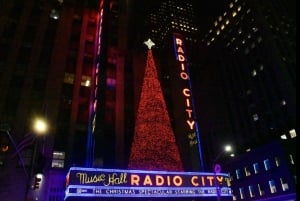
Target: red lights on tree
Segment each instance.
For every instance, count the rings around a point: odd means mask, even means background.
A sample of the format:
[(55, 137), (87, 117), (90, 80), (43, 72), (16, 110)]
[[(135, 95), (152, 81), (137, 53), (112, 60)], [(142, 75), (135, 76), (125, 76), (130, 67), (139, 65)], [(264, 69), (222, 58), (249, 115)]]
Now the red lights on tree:
[(183, 171), (182, 163), (172, 127), (171, 126), (169, 115), (167, 110), (160, 83), (158, 79), (157, 71), (151, 49), (149, 48), (144, 78), (143, 82), (135, 127), (133, 142), (131, 147), (131, 151), (128, 168), (131, 169), (155, 170), (178, 171)]

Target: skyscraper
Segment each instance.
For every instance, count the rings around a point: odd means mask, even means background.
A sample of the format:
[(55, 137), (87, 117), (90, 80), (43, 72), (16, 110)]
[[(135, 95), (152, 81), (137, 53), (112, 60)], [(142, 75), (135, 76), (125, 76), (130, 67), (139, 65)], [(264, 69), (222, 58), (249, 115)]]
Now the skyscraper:
[[(295, 52), (296, 24), (288, 3), (284, 1), (279, 1), (275, 4), (270, 1), (259, 2), (261, 1), (242, 2), (238, 1), (229, 3), (227, 8), (214, 20), (210, 29), (202, 40), (206, 51), (203, 61), (208, 65), (202, 67), (209, 70), (212, 79), (207, 81), (215, 90), (210, 91), (210, 97), (201, 95), (205, 88), (200, 88), (196, 98), (203, 105), (214, 102), (217, 110), (214, 116), (220, 118), (211, 119), (212, 125), (201, 124), (206, 133), (210, 133), (211, 139), (210, 143), (219, 144), (223, 141), (232, 142), (239, 151), (244, 151), (273, 140), (274, 139), (295, 139), (296, 133), (296, 73), (296, 57)], [(207, 115), (213, 111), (205, 111), (202, 115)], [(215, 82), (222, 82), (217, 87)]]

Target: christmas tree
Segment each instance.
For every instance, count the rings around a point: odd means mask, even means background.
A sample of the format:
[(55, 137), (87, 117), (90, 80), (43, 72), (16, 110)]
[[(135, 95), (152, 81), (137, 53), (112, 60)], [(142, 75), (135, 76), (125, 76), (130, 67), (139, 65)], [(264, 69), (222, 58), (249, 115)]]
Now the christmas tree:
[(172, 127), (171, 126), (169, 115), (166, 106), (158, 76), (151, 48), (154, 44), (150, 39), (144, 43), (149, 47), (147, 60), (141, 94), (135, 126), (135, 128), (128, 168), (131, 169), (154, 170), (177, 171), (183, 171), (182, 163)]

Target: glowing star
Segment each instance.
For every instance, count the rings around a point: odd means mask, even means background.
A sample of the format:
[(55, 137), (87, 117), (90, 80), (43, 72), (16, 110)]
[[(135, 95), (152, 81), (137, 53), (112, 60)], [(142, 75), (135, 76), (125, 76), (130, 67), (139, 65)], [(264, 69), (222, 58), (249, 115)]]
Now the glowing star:
[(149, 38), (148, 40), (143, 43), (149, 48), (147, 49), (149, 49), (153, 48), (151, 47), (155, 45), (155, 43)]

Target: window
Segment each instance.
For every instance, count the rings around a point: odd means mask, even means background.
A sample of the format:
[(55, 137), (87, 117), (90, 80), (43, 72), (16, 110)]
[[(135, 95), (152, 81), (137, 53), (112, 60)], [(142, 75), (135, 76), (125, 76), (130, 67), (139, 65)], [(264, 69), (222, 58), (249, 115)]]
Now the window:
[(296, 137), (296, 133), (295, 129), (293, 129), (289, 131), (290, 136), (291, 138), (295, 138)]
[(236, 171), (236, 178), (239, 179), (240, 179), (242, 175), (241, 176), (241, 171), (242, 170), (238, 169)]
[(261, 184), (257, 184), (258, 189), (259, 191), (259, 195), (262, 196), (266, 193), (265, 192), (263, 186)]
[(245, 174), (246, 176), (250, 176), (251, 174), (250, 170), (248, 166), (244, 167)]
[(249, 188), (249, 194), (251, 198), (255, 197), (254, 187), (251, 185), (247, 188)]
[(239, 189), (240, 194), (240, 198), (243, 199), (245, 199), (244, 189), (245, 188), (241, 187)]
[(269, 180), (269, 182), (270, 192), (273, 193), (271, 194), (276, 193), (276, 189), (275, 180)]
[(282, 188), (283, 191), (287, 191), (289, 188), (288, 184), (285, 178), (280, 178), (280, 180)]
[(274, 159), (275, 161), (276, 167), (279, 167), (280, 165), (280, 158), (279, 157), (275, 157)]
[(293, 159), (293, 155), (289, 154), (290, 164), (293, 164), (291, 165), (295, 164)]
[(253, 165), (254, 173), (257, 174), (260, 172), (259, 164), (258, 163), (254, 163)]
[(266, 171), (270, 170), (271, 168), (270, 161), (271, 160), (268, 159), (264, 160), (264, 167)]
[(61, 152), (55, 151), (53, 153), (53, 158), (51, 166), (53, 168), (64, 168), (64, 162), (65, 156), (65, 152)]

